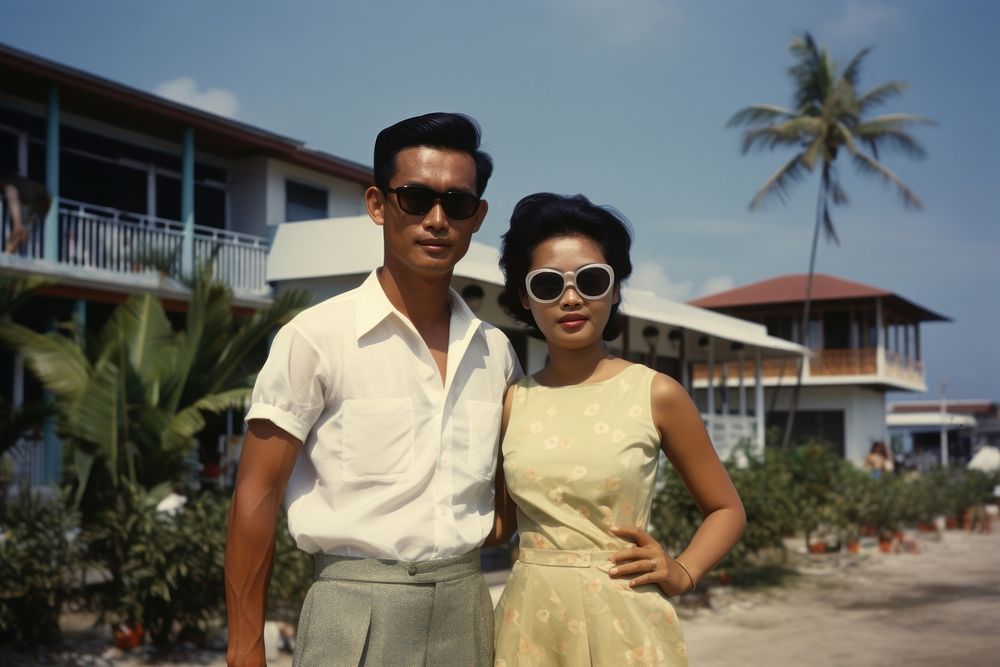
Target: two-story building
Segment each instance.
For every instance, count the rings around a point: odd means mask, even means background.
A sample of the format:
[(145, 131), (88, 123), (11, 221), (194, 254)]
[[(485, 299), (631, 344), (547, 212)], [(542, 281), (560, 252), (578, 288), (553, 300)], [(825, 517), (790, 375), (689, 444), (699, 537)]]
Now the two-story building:
[[(808, 331), (801, 331), (807, 275), (789, 275), (772, 278), (694, 300), (691, 304), (764, 325), (770, 334), (807, 345), (811, 353), (803, 358), (802, 387), (794, 423), (793, 440), (800, 442), (811, 437), (827, 441), (853, 462), (861, 462), (874, 440), (888, 441), (885, 394), (890, 391), (926, 392), (920, 333), (923, 322), (948, 321), (945, 317), (888, 290), (823, 274), (814, 274)], [(784, 428), (791, 394), (798, 375), (798, 359), (766, 362), (761, 381), (765, 389), (769, 427)], [(695, 385), (704, 403), (710, 376), (717, 386), (727, 387), (716, 400), (732, 405), (733, 378), (740, 373), (739, 364), (722, 364), (711, 370), (706, 364), (696, 368)]]
[[(29, 240), (13, 253), (0, 253), (0, 272), (14, 276), (41, 275), (52, 281), (17, 319), (41, 332), (63, 321), (97, 324), (131, 293), (154, 293), (177, 312), (184, 312), (189, 290), (173, 277), (209, 262), (216, 278), (232, 288), (235, 305), (245, 312), (266, 305), (278, 290), (306, 287), (317, 301), (356, 286), (382, 259), (381, 231), (364, 216), (363, 192), (372, 182), (372, 168), (306, 147), (302, 142), (177, 103), (0, 44), (0, 175), (15, 174), (45, 185), (54, 200), (46, 218), (32, 228)], [(768, 334), (764, 326), (633, 290), (625, 295), (623, 335), (610, 346), (622, 355), (657, 366), (693, 391), (694, 364), (746, 361), (749, 377), (784, 359), (801, 357), (803, 347)], [(482, 318), (506, 330), (527, 371), (537, 370), (545, 361), (545, 346), (508, 318), (498, 301), (502, 281), (497, 249), (476, 242), (455, 272), (454, 285)], [(764, 448), (763, 389), (751, 396), (744, 390), (740, 410), (725, 415), (710, 401), (702, 412), (717, 446), (724, 457), (741, 440)], [(50, 426), (43, 440), (20, 458), (20, 475), (42, 484), (59, 478), (59, 440)], [(0, 393), (19, 405), (42, 394), (18, 356), (6, 351), (0, 354)], [(0, 249), (11, 234), (11, 215), (0, 207)], [(230, 415), (223, 438), (241, 430), (238, 415)]]
[[(302, 142), (177, 103), (0, 44), (0, 176), (17, 175), (45, 185), (53, 200), (45, 220), (31, 228), (31, 237), (15, 251), (0, 253), (0, 271), (11, 276), (39, 275), (54, 281), (17, 314), (20, 321), (40, 331), (72, 319), (80, 323), (103, 321), (113, 306), (131, 294), (148, 291), (162, 297), (173, 310), (184, 310), (189, 291), (173, 278), (210, 261), (215, 277), (232, 288), (235, 303), (245, 310), (268, 304), (273, 293), (265, 272), (270, 241), (279, 225), (293, 221), (361, 213), (363, 190), (373, 181), (370, 167), (305, 147)], [(41, 396), (41, 388), (26, 375), (22, 358), (6, 353), (0, 356), (1, 394), (16, 406)], [(46, 429), (44, 455), (26, 457), (27, 476), (37, 481), (54, 479), (58, 473), (59, 447), (52, 429)], [(11, 217), (0, 197), (0, 249), (6, 248), (11, 232)]]

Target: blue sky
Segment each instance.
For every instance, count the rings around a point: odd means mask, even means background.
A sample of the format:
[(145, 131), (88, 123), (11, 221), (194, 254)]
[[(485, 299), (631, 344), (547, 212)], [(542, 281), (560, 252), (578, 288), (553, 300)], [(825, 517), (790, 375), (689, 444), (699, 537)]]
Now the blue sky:
[(731, 113), (751, 103), (789, 104), (787, 44), (795, 34), (807, 29), (843, 63), (864, 46), (874, 45), (862, 78), (865, 86), (896, 78), (912, 88), (884, 109), (931, 116), (939, 125), (916, 131), (930, 155), (923, 162), (889, 154), (884, 161), (924, 199), (924, 212), (904, 211), (894, 194), (842, 167), (852, 204), (834, 212), (842, 245), (821, 244), (817, 270), (886, 288), (956, 321), (923, 326), (923, 345), (931, 398), (947, 378), (951, 397), (1000, 399), (1000, 221), (995, 200), (1000, 180), (1000, 3), (984, 0), (826, 1), (565, 0), (324, 2), (316, 1), (32, 2), (0, 0), (0, 41), (141, 89), (160, 92), (305, 141), (313, 146), (367, 164), (376, 131), (404, 117), (433, 110), (462, 110), (478, 118), (497, 168), (487, 192), (492, 210), (478, 240), (496, 245), (516, 200), (533, 191), (579, 192), (623, 211), (636, 231), (634, 285), (680, 300), (781, 274), (806, 272), (817, 183), (815, 176), (799, 185), (788, 203), (752, 213), (746, 207), (759, 185), (787, 157), (781, 153), (740, 156), (738, 132), (724, 127)]

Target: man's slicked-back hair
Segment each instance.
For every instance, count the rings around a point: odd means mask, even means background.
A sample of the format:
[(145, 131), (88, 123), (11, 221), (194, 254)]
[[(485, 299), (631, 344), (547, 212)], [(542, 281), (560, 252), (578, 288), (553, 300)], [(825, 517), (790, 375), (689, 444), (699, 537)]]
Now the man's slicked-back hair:
[(387, 189), (396, 169), (396, 155), (404, 149), (419, 146), (454, 150), (467, 153), (473, 158), (476, 167), (477, 195), (482, 196), (493, 170), (492, 158), (485, 152), (480, 150), (481, 132), (479, 124), (468, 115), (457, 113), (435, 112), (403, 120), (382, 130), (377, 136), (374, 149), (374, 174), (376, 186), (381, 189)]
[[(561, 195), (550, 193), (536, 193), (523, 198), (516, 204), (511, 217), (509, 230), (503, 235), (500, 264), (505, 277), (503, 297), (504, 306), (513, 318), (529, 326), (531, 334), (542, 337), (530, 310), (522, 305), (521, 298), (526, 295), (525, 279), (531, 267), (533, 251), (543, 242), (552, 238), (578, 236), (591, 239), (602, 249), (606, 262), (614, 269), (616, 286), (619, 290), (632, 273), (630, 254), (632, 235), (628, 220), (612, 207), (595, 205), (583, 195)], [(615, 340), (620, 333), (619, 304), (614, 304), (602, 336), (605, 341)]]

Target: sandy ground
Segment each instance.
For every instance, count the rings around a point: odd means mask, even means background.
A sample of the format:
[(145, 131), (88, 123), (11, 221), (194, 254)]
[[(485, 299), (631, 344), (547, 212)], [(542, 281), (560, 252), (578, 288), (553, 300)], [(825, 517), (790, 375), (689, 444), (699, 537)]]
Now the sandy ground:
[[(912, 536), (922, 553), (881, 554), (871, 545), (860, 555), (793, 556), (791, 562), (799, 572), (781, 587), (754, 591), (730, 588), (713, 588), (705, 605), (678, 604), (692, 667), (743, 666), (889, 667), (895, 665), (969, 667), (1000, 666), (1000, 532), (988, 535), (949, 531), (940, 537)], [(192, 651), (169, 658), (134, 652), (123, 655), (100, 641), (87, 647), (76, 645), (66, 654), (29, 655), (0, 652), (0, 665), (109, 665), (129, 667), (152, 664), (180, 666), (193, 665), (216, 667), (226, 664), (220, 652)], [(495, 600), (502, 590), (506, 573), (488, 573), (488, 581)], [(271, 666), (289, 667), (292, 657), (284, 652)]]
[(807, 568), (814, 573), (798, 577), (793, 585), (768, 592), (734, 593), (715, 610), (698, 611), (683, 622), (692, 667), (748, 665), (782, 666), (787, 665), (881, 667), (896, 665), (972, 667), (1000, 665), (1000, 533), (984, 535), (949, 530), (939, 541), (913, 535), (922, 553), (884, 555), (871, 548), (851, 563), (837, 556), (810, 556)]

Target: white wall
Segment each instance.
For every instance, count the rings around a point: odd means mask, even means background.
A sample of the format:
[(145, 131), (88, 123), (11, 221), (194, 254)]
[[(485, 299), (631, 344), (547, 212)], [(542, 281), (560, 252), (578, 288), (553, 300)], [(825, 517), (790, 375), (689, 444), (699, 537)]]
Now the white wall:
[(267, 167), (268, 158), (254, 157), (232, 163), (229, 170), (229, 182), (228, 186), (229, 196), (231, 230), (262, 237), (268, 237), (266, 212), (268, 192)]
[[(886, 417), (885, 394), (881, 391), (855, 386), (837, 386), (815, 387), (804, 386), (801, 391), (798, 410), (840, 410), (844, 412), (845, 446), (845, 458), (860, 465), (874, 440), (890, 441), (885, 421)], [(780, 390), (775, 406), (777, 411), (787, 411), (792, 388), (787, 386)], [(765, 405), (770, 407), (773, 388), (767, 388), (765, 392)]]
[(266, 225), (277, 225), (285, 222), (285, 180), (291, 180), (315, 187), (326, 189), (328, 193), (328, 206), (327, 217), (353, 216), (365, 213), (363, 197), (365, 187), (361, 185), (277, 160), (268, 158), (267, 163)]
[(310, 293), (311, 297), (310, 305), (314, 305), (334, 296), (358, 287), (366, 278), (367, 274), (360, 275), (340, 276), (333, 277), (329, 276), (320, 278), (283, 281), (274, 284), (277, 292), (282, 292), (294, 289), (304, 290)]

